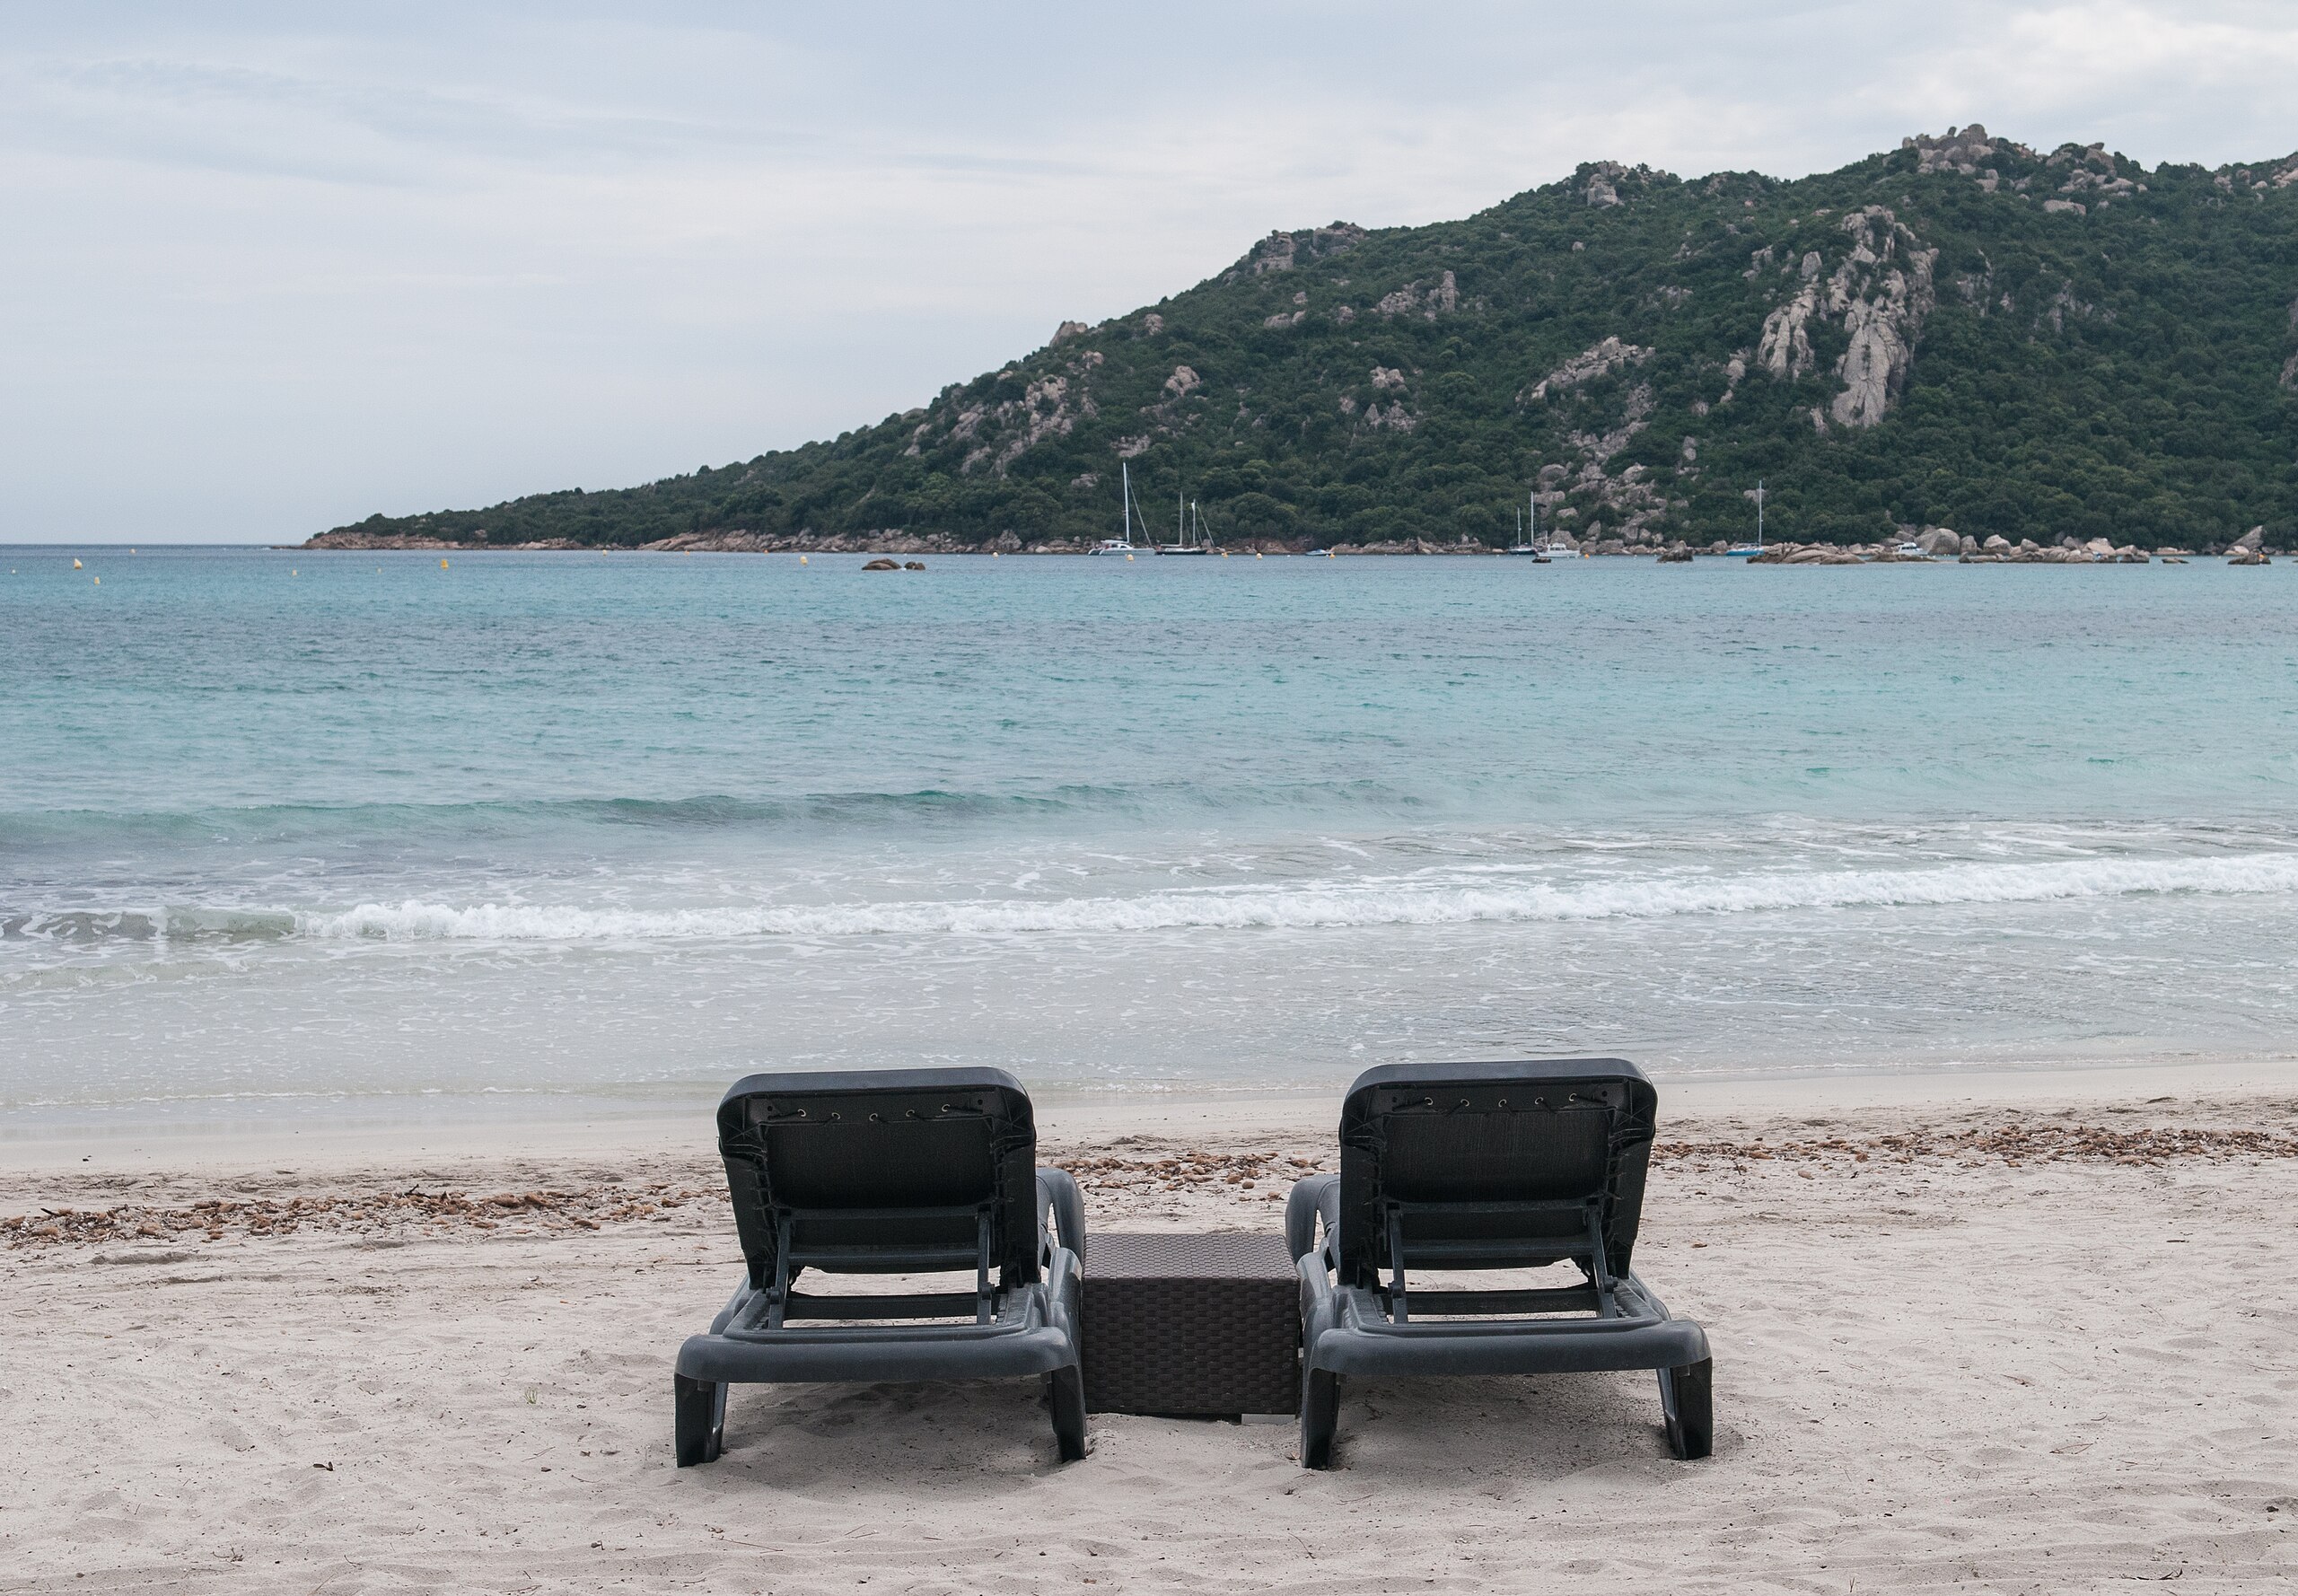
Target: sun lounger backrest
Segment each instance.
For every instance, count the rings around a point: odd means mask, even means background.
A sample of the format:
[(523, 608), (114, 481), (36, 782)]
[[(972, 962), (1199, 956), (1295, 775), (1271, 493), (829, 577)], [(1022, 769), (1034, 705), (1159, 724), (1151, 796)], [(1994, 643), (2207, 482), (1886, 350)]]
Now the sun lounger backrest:
[(989, 1224), (990, 1261), (1009, 1286), (1038, 1278), (1034, 1127), (1030, 1101), (1019, 1082), (1004, 1071), (982, 1068), (752, 1075), (731, 1087), (718, 1108), (719, 1137), (739, 1235), (753, 1284), (764, 1290), (775, 1276), (780, 1226), (786, 1224), (794, 1256), (835, 1255), (840, 1270), (903, 1272), (973, 1267), (984, 1214)]
[(1597, 1204), (1608, 1269), (1625, 1276), (1636, 1234), (1657, 1096), (1640, 1069), (1622, 1059), (1589, 1059), (1384, 1065), (1363, 1074), (1351, 1087), (1343, 1109), (1339, 1242), (1342, 1276), (1349, 1285), (1373, 1287), (1389, 1264), (1389, 1222), (1393, 1212), (1408, 1258), (1474, 1268), (1546, 1262), (1587, 1251), (1588, 1203)]

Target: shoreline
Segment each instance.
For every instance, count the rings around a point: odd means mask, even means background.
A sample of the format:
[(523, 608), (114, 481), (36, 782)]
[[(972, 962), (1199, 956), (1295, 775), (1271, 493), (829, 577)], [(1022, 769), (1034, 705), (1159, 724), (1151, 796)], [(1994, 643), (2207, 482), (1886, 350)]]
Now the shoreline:
[[(2200, 561), (2241, 566), (2267, 566), (2293, 552), (2278, 548), (2245, 552), (2228, 548), (2072, 548), (2026, 544), (1958, 553), (1904, 554), (1877, 545), (1779, 542), (1755, 557), (1732, 553), (1719, 540), (1710, 544), (1587, 545), (1557, 549), (1544, 563), (1567, 563), (1583, 558), (1644, 559), (1662, 564), (1726, 558), (1754, 566), (1929, 565), (2181, 565)], [(565, 539), (498, 546), (389, 537), (359, 541), (249, 546), (292, 553), (395, 552), (475, 555), (502, 553), (837, 555), (963, 557), (1082, 557), (1095, 553), (1086, 542), (1068, 539), (1004, 548), (908, 537), (776, 540), (674, 539), (633, 546), (583, 545)], [(1318, 548), (1250, 542), (1210, 551), (1205, 557), (1511, 557), (1513, 551), (1491, 545), (1447, 545), (1416, 539), (1416, 544), (1378, 543)], [(1144, 558), (1160, 557), (1160, 550), (1147, 547), (1132, 551)]]
[[(2076, 566), (2220, 563), (2241, 566), (2271, 565), (2292, 552), (2279, 548), (2141, 548), (2128, 545), (2042, 546), (2027, 539), (2014, 546), (1999, 538), (1980, 548), (1905, 554), (1886, 544), (1776, 542), (1755, 555), (1733, 553), (1725, 541), (1622, 544), (1616, 539), (1558, 548), (1544, 563), (1570, 563), (1583, 558), (1643, 559), (1662, 564), (1726, 559), (1756, 566), (1947, 565)], [(495, 546), (390, 535), (330, 542), (331, 532), (298, 545), (259, 545), (275, 553), (412, 552), (441, 556), (502, 553), (830, 555), (963, 557), (1081, 557), (1096, 552), (1084, 539), (1057, 539), (1004, 547), (905, 535), (820, 538), (714, 538), (691, 535), (635, 546), (585, 545), (566, 539)], [(1418, 540), (1311, 548), (1307, 541), (1250, 540), (1209, 551), (1204, 557), (1511, 557), (1513, 550), (1487, 544), (1443, 544)], [(1143, 547), (1132, 552), (1145, 559), (1161, 557), (1158, 548)]]
[[(677, 1158), (710, 1146), (712, 1112), (723, 1087), (709, 1087), (681, 1100), (619, 1104), (598, 1098), (504, 1100), (478, 1113), (460, 1100), (430, 1115), (372, 1113), (331, 1121), (324, 1109), (301, 1109), (294, 1120), (132, 1121), (133, 1109), (109, 1110), (118, 1120), (11, 1127), (0, 1116), (0, 1181), (57, 1174), (123, 1174), (143, 1167), (192, 1171), (292, 1162), (307, 1171), (344, 1169), (394, 1158), (417, 1162), (540, 1156), (553, 1149), (588, 1158)], [(1771, 1070), (1656, 1076), (1663, 1118), (1743, 1123), (1802, 1115), (1857, 1115), (1925, 1109), (2032, 1111), (2041, 1106), (2173, 1099), (2268, 1100), (2298, 1091), (2298, 1058), (2216, 1056), (2181, 1060), (2149, 1055), (2110, 1065), (2093, 1061), (1989, 1069), (1916, 1067), (1827, 1072)], [(1330, 1128), (1346, 1082), (1320, 1092), (1294, 1086), (1149, 1092), (1031, 1087), (1040, 1135), (1051, 1141), (1089, 1142), (1121, 1135), (1311, 1137)]]
[[(639, 545), (583, 544), (564, 539), (504, 544), (463, 543), (417, 536), (362, 534), (329, 542), (337, 534), (324, 533), (301, 543), (168, 542), (129, 547), (120, 543), (32, 542), (13, 545), (20, 553), (86, 551), (137, 556), (148, 551), (235, 550), (294, 554), (411, 553), (436, 556), (553, 553), (590, 555), (680, 554), (851, 555), (955, 557), (1082, 557), (1093, 553), (1091, 539), (1061, 539), (1004, 547), (994, 542), (963, 543), (932, 536), (715, 537), (690, 535)], [(2267, 566), (2298, 557), (2298, 548), (2205, 544), (2197, 548), (2109, 547), (2019, 544), (1923, 554), (1901, 554), (1887, 544), (1773, 541), (1758, 557), (1730, 551), (1725, 540), (1625, 543), (1609, 539), (1554, 549), (1551, 564), (1590, 558), (1649, 560), (1662, 564), (1728, 559), (1752, 566), (1936, 565), (2101, 565), (2220, 563), (2241, 566)], [(1208, 551), (1206, 557), (1510, 557), (1514, 551), (1495, 545), (1406, 541), (1312, 547), (1310, 540), (1250, 539)], [(1160, 557), (1153, 546), (1134, 550), (1143, 560)]]

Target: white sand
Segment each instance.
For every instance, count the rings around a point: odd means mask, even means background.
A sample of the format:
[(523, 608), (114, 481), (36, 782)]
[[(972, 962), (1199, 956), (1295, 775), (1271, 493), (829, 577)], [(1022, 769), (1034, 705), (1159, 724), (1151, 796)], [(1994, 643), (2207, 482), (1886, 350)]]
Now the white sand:
[[(1097, 1416), (1094, 1455), (1058, 1468), (1034, 1385), (737, 1389), (722, 1461), (681, 1472), (670, 1463), (670, 1359), (682, 1336), (705, 1326), (737, 1273), (730, 1223), (715, 1196), (616, 1219), (619, 1198), (589, 1197), (555, 1215), (504, 1210), (496, 1229), (338, 1217), (285, 1234), (169, 1235), (74, 1242), (24, 1238), (0, 1252), (0, 1591), (1605, 1591), (1648, 1578), (1669, 1591), (2100, 1590), (2175, 1577), (2181, 1591), (2279, 1589), (2295, 1566), (2298, 1251), (2291, 1204), (2298, 1161), (2205, 1144), (2146, 1163), (1959, 1155), (1950, 1144), (1900, 1163), (1870, 1139), (1914, 1129), (2253, 1127), (2298, 1136), (2298, 1093), (2184, 1073), (1838, 1086), (1740, 1083), (1664, 1096), (1663, 1142), (1850, 1141), (1829, 1157), (1669, 1156), (1654, 1171), (1637, 1267), (1679, 1311), (1706, 1322), (1716, 1351), (1716, 1456), (1688, 1465), (1667, 1457), (1649, 1375), (1350, 1385), (1337, 1471), (1300, 1470), (1290, 1428)], [(594, 1135), (554, 1157), (311, 1148), (238, 1146), (130, 1173), (131, 1150), (13, 1149), (0, 1213), (426, 1189), (713, 1188), (706, 1149), (670, 1155), (654, 1132), (622, 1153)], [(1048, 1113), (1048, 1155), (1141, 1161), (1176, 1147), (1329, 1157), (1331, 1103), (1069, 1107)], [(1229, 1186), (1216, 1171), (1182, 1191), (1101, 1175), (1088, 1205), (1101, 1228), (1276, 1224), (1270, 1182)]]

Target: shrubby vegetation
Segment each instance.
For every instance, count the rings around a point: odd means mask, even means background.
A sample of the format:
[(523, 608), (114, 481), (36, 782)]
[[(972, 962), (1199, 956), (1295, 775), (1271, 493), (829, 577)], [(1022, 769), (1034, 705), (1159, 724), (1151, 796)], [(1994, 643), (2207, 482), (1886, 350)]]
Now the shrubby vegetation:
[[(1224, 540), (1506, 542), (1528, 486), (1545, 483), (1544, 513), (1577, 534), (1741, 539), (1755, 530), (1747, 490), (1766, 480), (1774, 537), (1868, 541), (1899, 525), (1944, 524), (1977, 536), (2214, 546), (2261, 522), (2277, 544), (2298, 533), (2298, 159), (2249, 168), (2140, 167), (2093, 147), (2039, 154), (1967, 129), (1984, 165), (1933, 139), (1798, 182), (1732, 172), (1697, 180), (1600, 164), (1458, 223), (1368, 232), (1342, 226), (1269, 237), (1228, 273), (944, 390), (925, 407), (829, 441), (621, 491), (545, 493), (481, 510), (371, 521), (340, 531), (502, 544), (547, 539), (632, 547), (684, 534), (840, 535), (896, 531), (1007, 546), (1111, 534), (1120, 457), (1154, 515), (1184, 487)], [(1830, 414), (1861, 314), (1910, 344), (1878, 425), (1845, 424)], [(1809, 320), (1807, 368), (1776, 375), (1759, 359), (1767, 316), (1845, 271), (1872, 308), (1824, 310)], [(1856, 217), (1911, 235), (1881, 262), (1860, 263)]]

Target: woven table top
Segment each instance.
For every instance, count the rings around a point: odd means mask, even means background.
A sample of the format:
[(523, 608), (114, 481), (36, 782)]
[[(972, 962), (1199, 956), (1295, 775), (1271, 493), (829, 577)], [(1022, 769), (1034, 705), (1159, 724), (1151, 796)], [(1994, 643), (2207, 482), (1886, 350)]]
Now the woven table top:
[(1294, 1279), (1296, 1268), (1282, 1235), (1251, 1232), (1092, 1234), (1089, 1239), (1084, 1275), (1087, 1279)]

